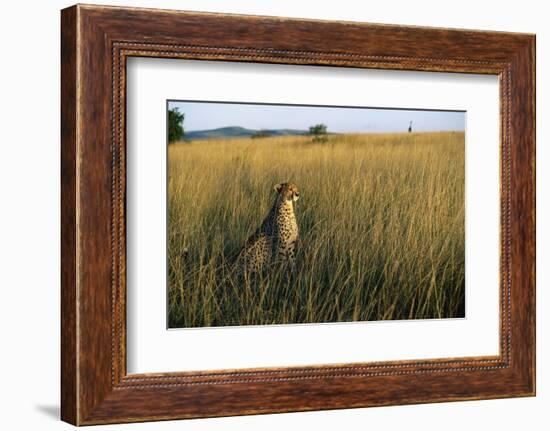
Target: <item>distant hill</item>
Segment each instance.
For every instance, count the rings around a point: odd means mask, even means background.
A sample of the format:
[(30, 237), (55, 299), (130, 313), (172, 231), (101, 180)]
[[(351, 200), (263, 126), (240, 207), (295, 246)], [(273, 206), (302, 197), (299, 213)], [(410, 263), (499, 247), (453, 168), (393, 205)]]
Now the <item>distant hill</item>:
[(260, 132), (268, 136), (280, 136), (303, 135), (307, 134), (308, 132), (304, 130), (288, 129), (265, 129), (259, 130), (249, 129), (237, 126), (230, 126), (219, 128), (206, 130), (186, 131), (184, 138), (186, 140), (222, 139), (241, 138), (250, 137), (259, 133)]

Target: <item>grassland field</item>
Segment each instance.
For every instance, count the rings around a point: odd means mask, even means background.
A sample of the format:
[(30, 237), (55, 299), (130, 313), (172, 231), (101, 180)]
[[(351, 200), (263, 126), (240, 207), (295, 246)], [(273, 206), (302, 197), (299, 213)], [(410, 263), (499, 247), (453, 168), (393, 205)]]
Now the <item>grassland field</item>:
[[(169, 327), (192, 327), (442, 318), (463, 317), (465, 308), (464, 227), (465, 184), (464, 132), (433, 132), (402, 134), (332, 134), (327, 143), (313, 143), (311, 137), (301, 136), (192, 141), (170, 144), (168, 151), (168, 305)], [(295, 182), (301, 190), (296, 212), (300, 233), (297, 249), (296, 270), (292, 276), (279, 271), (244, 282), (228, 270), (245, 241), (260, 225), (275, 200), (274, 184), (287, 181)]]

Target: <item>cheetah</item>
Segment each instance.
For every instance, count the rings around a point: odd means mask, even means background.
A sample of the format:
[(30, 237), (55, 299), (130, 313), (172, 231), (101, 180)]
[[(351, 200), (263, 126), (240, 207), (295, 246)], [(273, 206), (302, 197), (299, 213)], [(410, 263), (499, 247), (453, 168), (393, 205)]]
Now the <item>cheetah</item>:
[(247, 240), (238, 257), (239, 271), (246, 273), (259, 273), (267, 266), (276, 262), (283, 262), (293, 268), (295, 255), (294, 253), (295, 245), (298, 238), (298, 227), (293, 204), (299, 199), (298, 187), (292, 183), (282, 183), (273, 186), (277, 194), (274, 204), (258, 230)]

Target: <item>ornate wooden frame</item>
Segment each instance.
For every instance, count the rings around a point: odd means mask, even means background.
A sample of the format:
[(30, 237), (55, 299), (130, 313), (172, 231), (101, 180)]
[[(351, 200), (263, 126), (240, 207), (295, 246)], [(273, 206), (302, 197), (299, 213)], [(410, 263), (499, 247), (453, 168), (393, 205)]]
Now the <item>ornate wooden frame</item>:
[[(76, 425), (373, 406), (535, 395), (535, 35), (262, 17), (79, 5), (62, 10), (61, 44), (62, 50), (62, 220), (62, 342), (61, 419)], [(500, 76), (501, 136), (501, 306), (500, 355), (493, 357), (448, 358), (432, 360), (258, 369), (127, 375), (125, 363), (125, 66), (128, 56), (136, 56), (389, 69), (493, 74)]]

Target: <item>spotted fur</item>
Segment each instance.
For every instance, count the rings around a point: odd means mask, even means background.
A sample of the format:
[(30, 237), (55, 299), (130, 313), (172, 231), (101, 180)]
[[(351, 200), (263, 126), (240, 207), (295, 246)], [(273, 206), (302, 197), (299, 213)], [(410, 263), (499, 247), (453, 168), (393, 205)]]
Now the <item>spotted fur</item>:
[(274, 188), (277, 194), (274, 204), (260, 227), (246, 242), (239, 256), (238, 264), (241, 270), (247, 273), (256, 273), (261, 271), (267, 266), (276, 262), (282, 262), (293, 266), (295, 257), (295, 244), (298, 238), (298, 227), (295, 212), (295, 203), (299, 197), (298, 187), (292, 183), (276, 184)]

